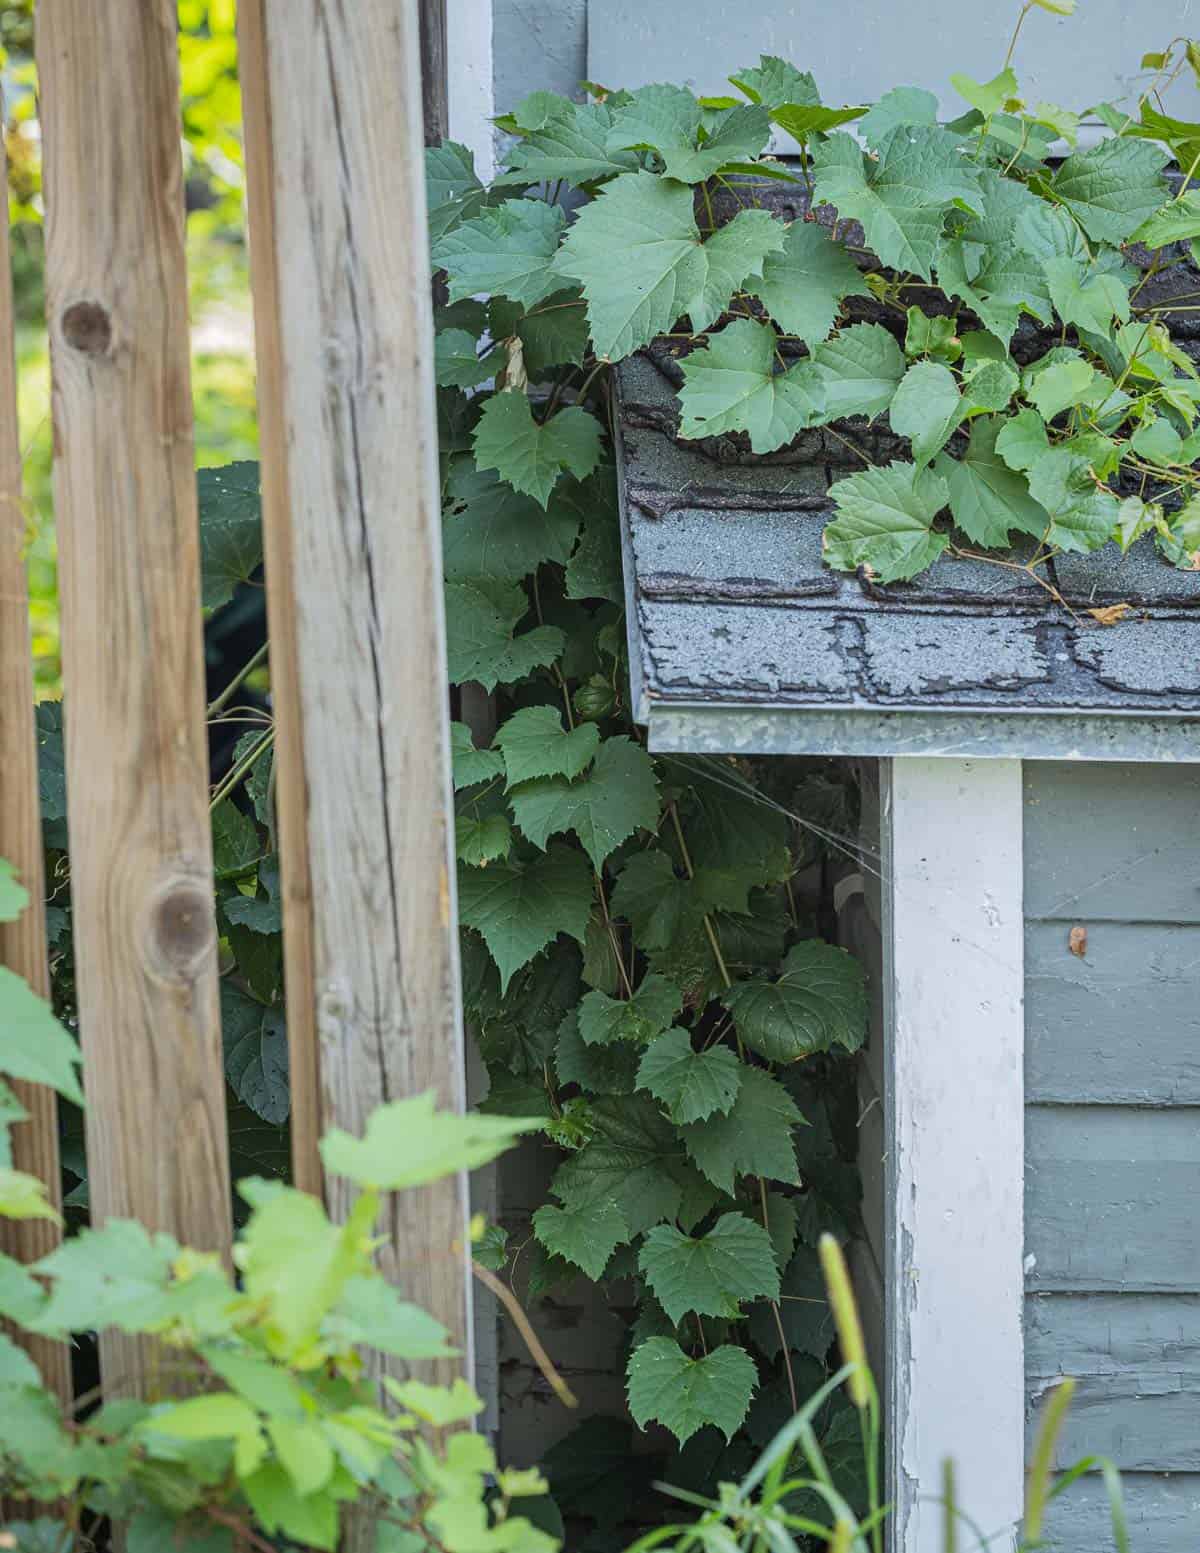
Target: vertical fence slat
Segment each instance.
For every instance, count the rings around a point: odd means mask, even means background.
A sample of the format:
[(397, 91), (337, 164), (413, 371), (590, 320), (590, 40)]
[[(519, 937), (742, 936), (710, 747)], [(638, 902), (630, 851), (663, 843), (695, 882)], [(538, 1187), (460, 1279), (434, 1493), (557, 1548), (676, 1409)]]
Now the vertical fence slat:
[[(27, 588), (23, 554), (25, 534), (15, 358), (15, 333), (5, 186), (3, 217), (0, 221), (0, 758), (4, 765), (0, 787), (0, 855), (14, 865), (30, 896), (30, 905), (17, 922), (0, 924), (0, 962), (22, 977), (43, 998), (50, 992), (45, 932), (43, 854), (39, 805)], [(49, 1199), (58, 1207), (61, 1200), (56, 1098), (48, 1088), (12, 1081), (12, 1086), (29, 1115), (12, 1133), (13, 1165), (47, 1183)], [(61, 1237), (57, 1226), (47, 1220), (0, 1220), (0, 1250), (28, 1264), (51, 1251)], [(70, 1394), (69, 1352), (64, 1345), (33, 1338), (23, 1340), (47, 1384), (65, 1400)], [(6, 170), (0, 153), (0, 177)]]
[[(47, 305), (52, 354), (56, 508), (59, 528), (70, 838), (77, 977), (88, 1101), (86, 1137), (93, 1221), (129, 1215), (201, 1248), (228, 1251), (230, 1207), (212, 884), (183, 206), (175, 0), (41, 0), (37, 28), (47, 208)], [(108, 1379), (153, 1386), (151, 1348), (112, 1335), (101, 1348)]]
[[(414, 0), (243, 0), (239, 8), (260, 400), (268, 603), (276, 707), (289, 1029), (295, 1054), (293, 1132), (297, 1179), (314, 1182), (318, 1133), (332, 1124), (359, 1130), (373, 1106), (433, 1087), (444, 1105), (462, 1105), (464, 1078), (458, 995), (430, 299), (423, 179), (417, 7)], [(465, 1183), (452, 1180), (404, 1197), (396, 1206), (383, 1267), (470, 1346), (469, 1285), (463, 1259), (448, 1252), (467, 1224)], [(330, 1181), (326, 1194), (334, 1213), (346, 1207), (341, 1183)]]

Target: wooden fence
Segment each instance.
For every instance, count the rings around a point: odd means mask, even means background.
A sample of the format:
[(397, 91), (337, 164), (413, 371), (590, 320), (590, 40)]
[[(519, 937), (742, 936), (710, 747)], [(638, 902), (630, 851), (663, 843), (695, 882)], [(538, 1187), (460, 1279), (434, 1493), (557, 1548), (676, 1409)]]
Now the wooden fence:
[[(433, 1087), (444, 1105), (462, 1105), (464, 1080), (457, 974), (431, 323), (422, 165), (421, 41), (432, 61), (444, 59), (444, 27), (431, 7), (421, 29), (415, 0), (241, 0), (239, 19), (262, 458), (263, 506), (296, 1184), (322, 1192), (317, 1138), (333, 1124), (357, 1131), (374, 1105)], [(230, 1252), (230, 1197), (211, 858), (175, 0), (40, 0), (37, 13), (65, 702), (71, 876), (92, 1221), (129, 1215), (199, 1248)], [(41, 865), (7, 253), (0, 293), (0, 845), (39, 902)], [(470, 1350), (469, 1277), (447, 1245), (466, 1236), (466, 1183), (452, 1180), (410, 1195), (393, 1217), (383, 1262)], [(15, 1129), (16, 1163), (58, 1186), (54, 1099), (26, 1091), (31, 1120)], [(0, 932), (2, 960), (44, 991), (47, 956), (40, 907)], [(113, 1334), (102, 1341), (102, 1373), (150, 1387), (151, 1349)], [(45, 1226), (5, 1226), (5, 1249), (27, 1260), (48, 1250)], [(62, 1348), (38, 1352), (47, 1378), (65, 1392), (69, 1382)]]

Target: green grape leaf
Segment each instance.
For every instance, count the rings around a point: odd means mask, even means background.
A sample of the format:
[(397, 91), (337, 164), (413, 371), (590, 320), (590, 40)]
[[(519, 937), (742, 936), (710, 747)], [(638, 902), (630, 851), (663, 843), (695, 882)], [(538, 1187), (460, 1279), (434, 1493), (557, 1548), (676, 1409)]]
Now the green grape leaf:
[(594, 1095), (632, 1095), (636, 1086), (637, 1054), (628, 1044), (619, 1041), (608, 1046), (586, 1044), (580, 1032), (579, 1010), (573, 1008), (565, 1016), (560, 1027), (555, 1052), (555, 1069), (561, 1084), (574, 1083)]
[(1114, 318), (1120, 323), (1128, 322), (1130, 314), (1129, 288), (1115, 275), (1083, 268), (1072, 258), (1052, 258), (1042, 263), (1055, 310), (1063, 321), (1105, 336), (1110, 335)]
[(338, 1539), (338, 1504), (328, 1493), (300, 1494), (282, 1463), (271, 1460), (240, 1480), (240, 1486), (259, 1525), (269, 1534), (281, 1532), (292, 1542), (306, 1548), (334, 1550)]
[(692, 1359), (669, 1337), (652, 1337), (636, 1348), (630, 1357), (627, 1374), (629, 1409), (641, 1428), (653, 1419), (671, 1431), (682, 1445), (705, 1426), (715, 1426), (730, 1440), (743, 1421), (758, 1380), (754, 1363), (744, 1349), (726, 1343), (699, 1359)]
[(940, 361), (955, 362), (961, 355), (964, 349), (956, 333), (956, 319), (947, 315), (927, 315), (919, 307), (911, 306), (907, 309), (904, 351), (907, 357), (928, 356)]
[(708, 347), (691, 352), (683, 362), (684, 386), (680, 394), (682, 438), (697, 438), (740, 430), (748, 431), (753, 452), (768, 453), (790, 442), (801, 429), (817, 424), (823, 417), (822, 380), (812, 362), (804, 360), (785, 371), (775, 371), (776, 334), (768, 325), (747, 319), (739, 319), (711, 338)]
[(1193, 497), (1177, 512), (1156, 527), (1156, 545), (1167, 560), (1181, 570), (1194, 571), (1200, 570), (1200, 500)]
[(463, 220), (473, 216), (481, 209), (487, 197), (487, 192), (475, 173), (473, 154), (465, 145), (451, 141), (443, 141), (440, 145), (425, 148), (425, 178), (430, 240), (432, 244)]
[(645, 171), (619, 176), (581, 211), (567, 234), (553, 268), (557, 274), (582, 283), (596, 356), (616, 361), (645, 345), (688, 313), (696, 330), (708, 329), (746, 279), (760, 274), (764, 258), (783, 243), (784, 226), (765, 211), (743, 211), (702, 244), (694, 216), (691, 189)]
[(349, 1178), (362, 1187), (393, 1191), (420, 1185), (488, 1163), (509, 1147), (520, 1134), (539, 1129), (540, 1120), (471, 1113), (464, 1115), (437, 1109), (435, 1093), (431, 1090), (378, 1107), (369, 1115), (362, 1139), (334, 1127), (321, 1139), (320, 1152), (326, 1171)]
[(507, 719), (494, 736), (493, 744), (501, 751), (509, 788), (534, 777), (561, 776), (570, 779), (579, 776), (594, 758), (600, 743), (599, 731), (594, 724), (586, 723), (569, 731), (564, 731), (560, 712), (552, 706), (525, 707)]
[(673, 1127), (649, 1097), (638, 1094), (628, 1097), (599, 1097), (591, 1109), (597, 1131), (593, 1138), (559, 1167), (552, 1184), (552, 1191), (566, 1206), (582, 1208), (598, 1202), (614, 1201), (621, 1210), (630, 1235), (636, 1237), (657, 1223), (676, 1218), (680, 1210), (687, 1176), (682, 1147)]
[(1030, 496), (1026, 479), (1010, 467), (996, 448), (1000, 433), (1013, 422), (998, 416), (988, 416), (973, 421), (968, 446), (961, 460), (940, 454), (935, 467), (945, 481), (949, 494), (950, 510), (958, 527), (977, 545), (987, 548), (1007, 548), (1011, 530), (1039, 537), (1045, 532), (1049, 519), (1044, 509)]
[(508, 684), (530, 673), (534, 668), (549, 665), (562, 653), (566, 641), (558, 627), (539, 626), (515, 637), (516, 624), (528, 613), (528, 598), (519, 586), (477, 578), (469, 582), (449, 582), (445, 585), (448, 671), (451, 684), (478, 681), (490, 692), (499, 683)]
[(670, 1025), (683, 1006), (683, 996), (679, 989), (662, 976), (652, 974), (645, 977), (636, 991), (627, 999), (614, 999), (597, 990), (589, 991), (578, 1007), (581, 1038), (589, 1045), (607, 1045), (617, 1041), (629, 1041), (644, 1044)]
[(1179, 464), (1182, 460), (1184, 442), (1177, 431), (1164, 416), (1159, 415), (1137, 427), (1129, 441), (1135, 451), (1149, 462), (1165, 467)]
[(717, 1045), (702, 1051), (695, 1051), (689, 1031), (673, 1027), (654, 1039), (646, 1049), (637, 1072), (637, 1087), (648, 1091), (665, 1106), (672, 1121), (681, 1125), (704, 1120), (715, 1113), (726, 1113), (733, 1104), (740, 1086), (742, 1067), (734, 1053), (727, 1046)]
[(744, 1174), (762, 1175), (786, 1184), (797, 1184), (799, 1179), (790, 1129), (803, 1122), (803, 1117), (782, 1085), (761, 1069), (744, 1066), (735, 1102), (728, 1112), (687, 1125), (681, 1131), (688, 1153), (705, 1177), (720, 1190), (732, 1194), (736, 1176)]
[(1044, 321), (1049, 318), (1051, 306), (1046, 280), (1040, 262), (1014, 244), (997, 240), (995, 246), (986, 249), (978, 270), (969, 278), (968, 254), (972, 245), (962, 240), (950, 240), (943, 243), (937, 257), (937, 279), (948, 294), (960, 297), (980, 318), (987, 329), (1005, 343), (1011, 338), (1022, 313), (1027, 311)]
[(887, 409), (906, 370), (904, 356), (892, 335), (879, 324), (855, 324), (812, 349), (812, 358), (819, 372), (824, 391), (826, 419), (834, 419), (856, 415), (873, 418)]
[(782, 1272), (787, 1266), (795, 1247), (798, 1230), (798, 1216), (795, 1200), (780, 1193), (772, 1192), (767, 1195), (767, 1230), (770, 1237), (777, 1265)]
[(255, 462), (243, 461), (197, 471), (197, 481), (201, 562), (201, 604), (207, 610), (217, 610), (232, 599), (236, 585), (250, 581), (263, 561), (259, 465)]
[(566, 471), (580, 480), (591, 474), (601, 460), (601, 426), (594, 416), (577, 405), (567, 408), (539, 423), (534, 417), (529, 399), (519, 391), (497, 392), (487, 400), (473, 435), (476, 463), (480, 470), (495, 469), (513, 488), (534, 498), (545, 509), (560, 474)]
[(663, 949), (677, 936), (682, 926), (696, 914), (690, 881), (679, 877), (669, 856), (661, 851), (637, 852), (626, 862), (614, 886), (611, 901), (613, 914), (630, 922), (639, 946), (648, 950)]
[(629, 102), (615, 112), (607, 143), (612, 150), (651, 149), (661, 157), (665, 177), (688, 184), (703, 182), (733, 162), (748, 162), (761, 152), (769, 137), (769, 118), (765, 109), (756, 105), (742, 105), (720, 115), (705, 139), (699, 140), (704, 111), (691, 92), (674, 85), (648, 85), (634, 92)]
[(515, 821), (527, 838), (542, 849), (551, 835), (566, 831), (575, 832), (597, 871), (620, 843), (640, 828), (654, 829), (659, 813), (658, 785), (652, 760), (642, 747), (626, 737), (605, 739), (587, 773), (571, 782), (564, 777), (540, 778), (517, 785), (508, 794)]
[(1086, 401), (1094, 388), (1096, 375), (1090, 364), (1081, 360), (1055, 362), (1036, 372), (1024, 393), (1047, 423), (1065, 410)]
[(1027, 408), (1005, 419), (996, 439), (995, 450), (1009, 467), (1016, 470), (1027, 471), (1050, 449), (1045, 422), (1035, 409)]
[(463, 723), (452, 722), (450, 726), (453, 781), (456, 790), (471, 787), (503, 775), (505, 768), (503, 756), (498, 750), (476, 748), (470, 728)]
[(1015, 368), (1006, 361), (985, 360), (970, 373), (963, 383), (963, 402), (969, 417), (1002, 411), (1007, 408), (1019, 384), (1019, 377)]
[(290, 1109), (289, 1066), (286, 1026), (282, 1009), (268, 1007), (248, 996), (227, 980), (223, 980), (220, 989), (221, 1016), (225, 1074), (236, 1095), (266, 1122), (278, 1126), (286, 1120)]
[(745, 68), (728, 77), (729, 81), (754, 103), (772, 109), (787, 105), (814, 107), (821, 106), (821, 98), (814, 77), (808, 71), (801, 71), (781, 57), (762, 54), (758, 66)]
[(433, 246), (434, 265), (446, 271), (449, 302), (484, 294), (500, 294), (529, 308), (562, 287), (550, 267), (565, 224), (565, 212), (540, 200), (512, 199), (485, 210), (443, 235)]
[(566, 596), (573, 600), (605, 599), (623, 606), (625, 597), (613, 466), (605, 465), (588, 481), (565, 492), (563, 498), (574, 502), (581, 514), (582, 527), (578, 545), (567, 564), (565, 576)]
[(812, 156), (816, 179), (816, 199), (835, 207), (841, 218), (861, 221), (867, 244), (884, 263), (929, 279), (942, 232), (946, 211), (957, 203), (970, 211), (979, 208), (980, 192), (977, 174), (961, 157), (955, 138), (937, 126), (901, 126), (885, 139), (877, 163), (866, 160), (857, 142), (844, 132), (836, 132), (814, 148)]
[(1018, 85), (1014, 72), (1007, 67), (987, 83), (980, 83), (965, 74), (955, 73), (950, 75), (950, 82), (960, 96), (988, 119), (1001, 109), (1007, 100), (1017, 95)]
[(1200, 236), (1200, 191), (1189, 190), (1149, 216), (1132, 235), (1130, 241), (1142, 244), (1153, 251), (1178, 241), (1189, 241)]
[(885, 467), (873, 467), (834, 483), (830, 489), (839, 515), (824, 531), (826, 564), (838, 569), (849, 570), (868, 564), (883, 583), (909, 578), (933, 564), (948, 544), (948, 535), (933, 531), (932, 522), (950, 498), (943, 476), (930, 469), (920, 470), (908, 463), (894, 461)]
[(6, 967), (0, 966), (0, 1075), (49, 1086), (79, 1106), (85, 1104), (75, 1069), (83, 1061), (75, 1038), (55, 1017), (48, 1002), (37, 996), (23, 979)]
[(1051, 520), (1048, 542), (1072, 552), (1088, 552), (1100, 548), (1112, 535), (1117, 524), (1118, 500), (1112, 493), (1098, 489), (1086, 458), (1062, 448), (1045, 453), (1032, 467), (1028, 476), (1030, 493), (1045, 509)]
[(932, 127), (938, 123), (939, 104), (936, 96), (927, 90), (908, 86), (892, 88), (865, 114), (858, 128), (871, 150), (880, 151), (887, 138), (896, 128), (916, 126)]
[(501, 813), (475, 814), (467, 812), (457, 814), (455, 828), (456, 856), (459, 861), (474, 867), (480, 867), (508, 856), (512, 846), (512, 829), (507, 817)]
[(561, 181), (570, 187), (579, 188), (638, 168), (638, 157), (630, 151), (609, 149), (608, 143), (613, 124), (613, 110), (604, 103), (577, 104), (557, 98), (556, 106), (539, 125), (517, 142), (508, 154), (508, 170), (495, 180), (497, 186)]
[(724, 1214), (706, 1234), (692, 1238), (670, 1225), (655, 1226), (647, 1234), (639, 1256), (638, 1267), (671, 1321), (676, 1324), (689, 1313), (738, 1319), (742, 1301), (763, 1297), (774, 1300), (779, 1295), (779, 1272), (768, 1232), (738, 1212)]
[(733, 1015), (735, 1027), (744, 1044), (772, 1062), (791, 1063), (838, 1045), (852, 1053), (861, 1046), (866, 1034), (867, 1008), (864, 974), (860, 963), (843, 950), (814, 938), (796, 944), (784, 958), (781, 977), (774, 983), (756, 979), (738, 982), (724, 995), (723, 1002)]
[(897, 388), (889, 412), (890, 423), (895, 432), (910, 439), (917, 468), (923, 467), (943, 447), (966, 413), (955, 377), (943, 363), (920, 360), (909, 367)]
[[(836, 1334), (818, 1259), (808, 1245), (800, 1244), (783, 1273), (779, 1314), (789, 1351), (794, 1354), (806, 1354), (820, 1360), (824, 1359)], [(751, 1334), (756, 1346), (772, 1361), (779, 1355), (782, 1345), (774, 1311), (764, 1305), (751, 1312)]]
[(1048, 186), (1051, 196), (1066, 205), (1091, 240), (1118, 245), (1124, 242), (1161, 206), (1168, 190), (1161, 174), (1169, 154), (1149, 142), (1128, 138), (1108, 138), (1085, 150), (1074, 153), (1058, 170)]
[(494, 470), (479, 470), (470, 459), (455, 459), (447, 476), (443, 528), (443, 568), (447, 581), (481, 578), (516, 583), (547, 562), (564, 564), (571, 555), (581, 519), (577, 506), (566, 498), (567, 490), (556, 491), (547, 505), (515, 489)]
[(589, 341), (585, 302), (578, 288), (573, 287), (554, 292), (535, 307), (527, 310), (502, 298), (493, 298), (488, 311), (490, 331), (495, 339), (505, 340), (514, 336), (521, 341), (523, 362), (529, 378), (536, 381), (554, 366), (565, 364), (581, 365), (587, 352)]
[(797, 220), (786, 229), (782, 248), (764, 259), (761, 279), (751, 279), (744, 288), (760, 299), (780, 329), (812, 346), (826, 338), (837, 316), (840, 303), (848, 295), (867, 295), (866, 283), (847, 251), (831, 240), (824, 228), (817, 223)]
[(513, 975), (563, 932), (582, 944), (592, 904), (593, 886), (592, 874), (580, 852), (558, 844), (528, 863), (510, 862), (492, 864), (485, 869), (459, 870), (459, 921), (481, 933), (500, 972), (502, 992), (506, 991)]
[(494, 377), (504, 359), (490, 350), (479, 355), (475, 337), (464, 329), (451, 328), (439, 331), (435, 338), (435, 382), (441, 387), (474, 388)]
[(603, 1201), (584, 1206), (563, 1207), (548, 1203), (535, 1212), (532, 1219), (534, 1233), (547, 1251), (578, 1267), (594, 1282), (601, 1278), (614, 1250), (629, 1241), (630, 1236), (619, 1208), (614, 1201)]
[(454, 1357), (458, 1352), (450, 1343), (450, 1333), (420, 1307), (400, 1298), (398, 1292), (382, 1276), (357, 1276), (347, 1280), (338, 1302), (324, 1319), (321, 1330), (324, 1338), (345, 1347), (362, 1345), (409, 1360)]
[(86, 1229), (63, 1242), (34, 1266), (37, 1274), (52, 1281), (49, 1298), (36, 1318), (37, 1330), (54, 1335), (113, 1326), (127, 1332), (147, 1331), (170, 1314), (172, 1306), (167, 1290), (173, 1260), (179, 1255), (179, 1244), (167, 1234), (150, 1234), (139, 1222), (109, 1218), (100, 1229)]

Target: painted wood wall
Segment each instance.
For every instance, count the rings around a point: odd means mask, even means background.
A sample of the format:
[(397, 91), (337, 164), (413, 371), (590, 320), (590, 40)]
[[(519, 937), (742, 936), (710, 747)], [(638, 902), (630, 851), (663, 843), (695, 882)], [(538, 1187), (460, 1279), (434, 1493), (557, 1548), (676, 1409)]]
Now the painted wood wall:
[[(1064, 1373), (1081, 1382), (1058, 1457), (1062, 1467), (1089, 1453), (1109, 1456), (1121, 1470), (1136, 1553), (1196, 1553), (1200, 1532), (1200, 767), (1026, 762), (1024, 769), (1026, 1288), (1024, 1335), (1027, 1415), (1031, 1428), (1045, 1390)], [(885, 1266), (884, 965), (876, 771), (869, 763), (863, 769), (862, 869), (848, 867), (840, 889), (839, 930), (842, 942), (863, 959), (872, 983), (871, 1035), (860, 1069), (864, 1237), (854, 1251), (854, 1267), (876, 1356), (885, 1348), (878, 1290)], [(1099, 1479), (1089, 1476), (1069, 1490), (1049, 1525), (1060, 1553), (1096, 1553), (1112, 1546), (1107, 1500)]]
[[(1081, 1385), (1062, 1445), (1063, 1463), (1090, 1452), (1110, 1456), (1124, 1473), (1133, 1545), (1141, 1553), (1191, 1553), (1200, 1543), (1200, 766), (1026, 763), (1024, 775), (1026, 963), (1026, 1375), (1030, 1413), (1047, 1384), (1061, 1372), (1078, 1375)], [(1108, 1545), (1104, 1496), (1093, 1479), (1071, 1491), (1057, 1525), (1063, 1553), (1088, 1553)]]

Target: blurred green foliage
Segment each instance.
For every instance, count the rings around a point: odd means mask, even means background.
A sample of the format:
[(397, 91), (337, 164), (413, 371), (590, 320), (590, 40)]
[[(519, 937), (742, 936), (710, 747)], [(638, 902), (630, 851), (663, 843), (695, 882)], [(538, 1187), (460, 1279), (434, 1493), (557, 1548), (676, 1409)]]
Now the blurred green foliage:
[[(253, 457), (257, 450), (257, 425), (244, 216), (244, 176), (234, 0), (179, 0), (178, 11), (189, 284), (193, 330), (192, 362), (197, 464), (205, 466)], [(0, 5), (0, 58), (4, 95), (4, 139), (8, 160), (9, 206), (25, 494), (28, 522), (27, 550), (35, 677), (39, 697), (61, 693), (56, 551), (51, 481), (52, 448), (48, 349), (44, 318), (41, 157), (33, 47), (34, 0)]]

